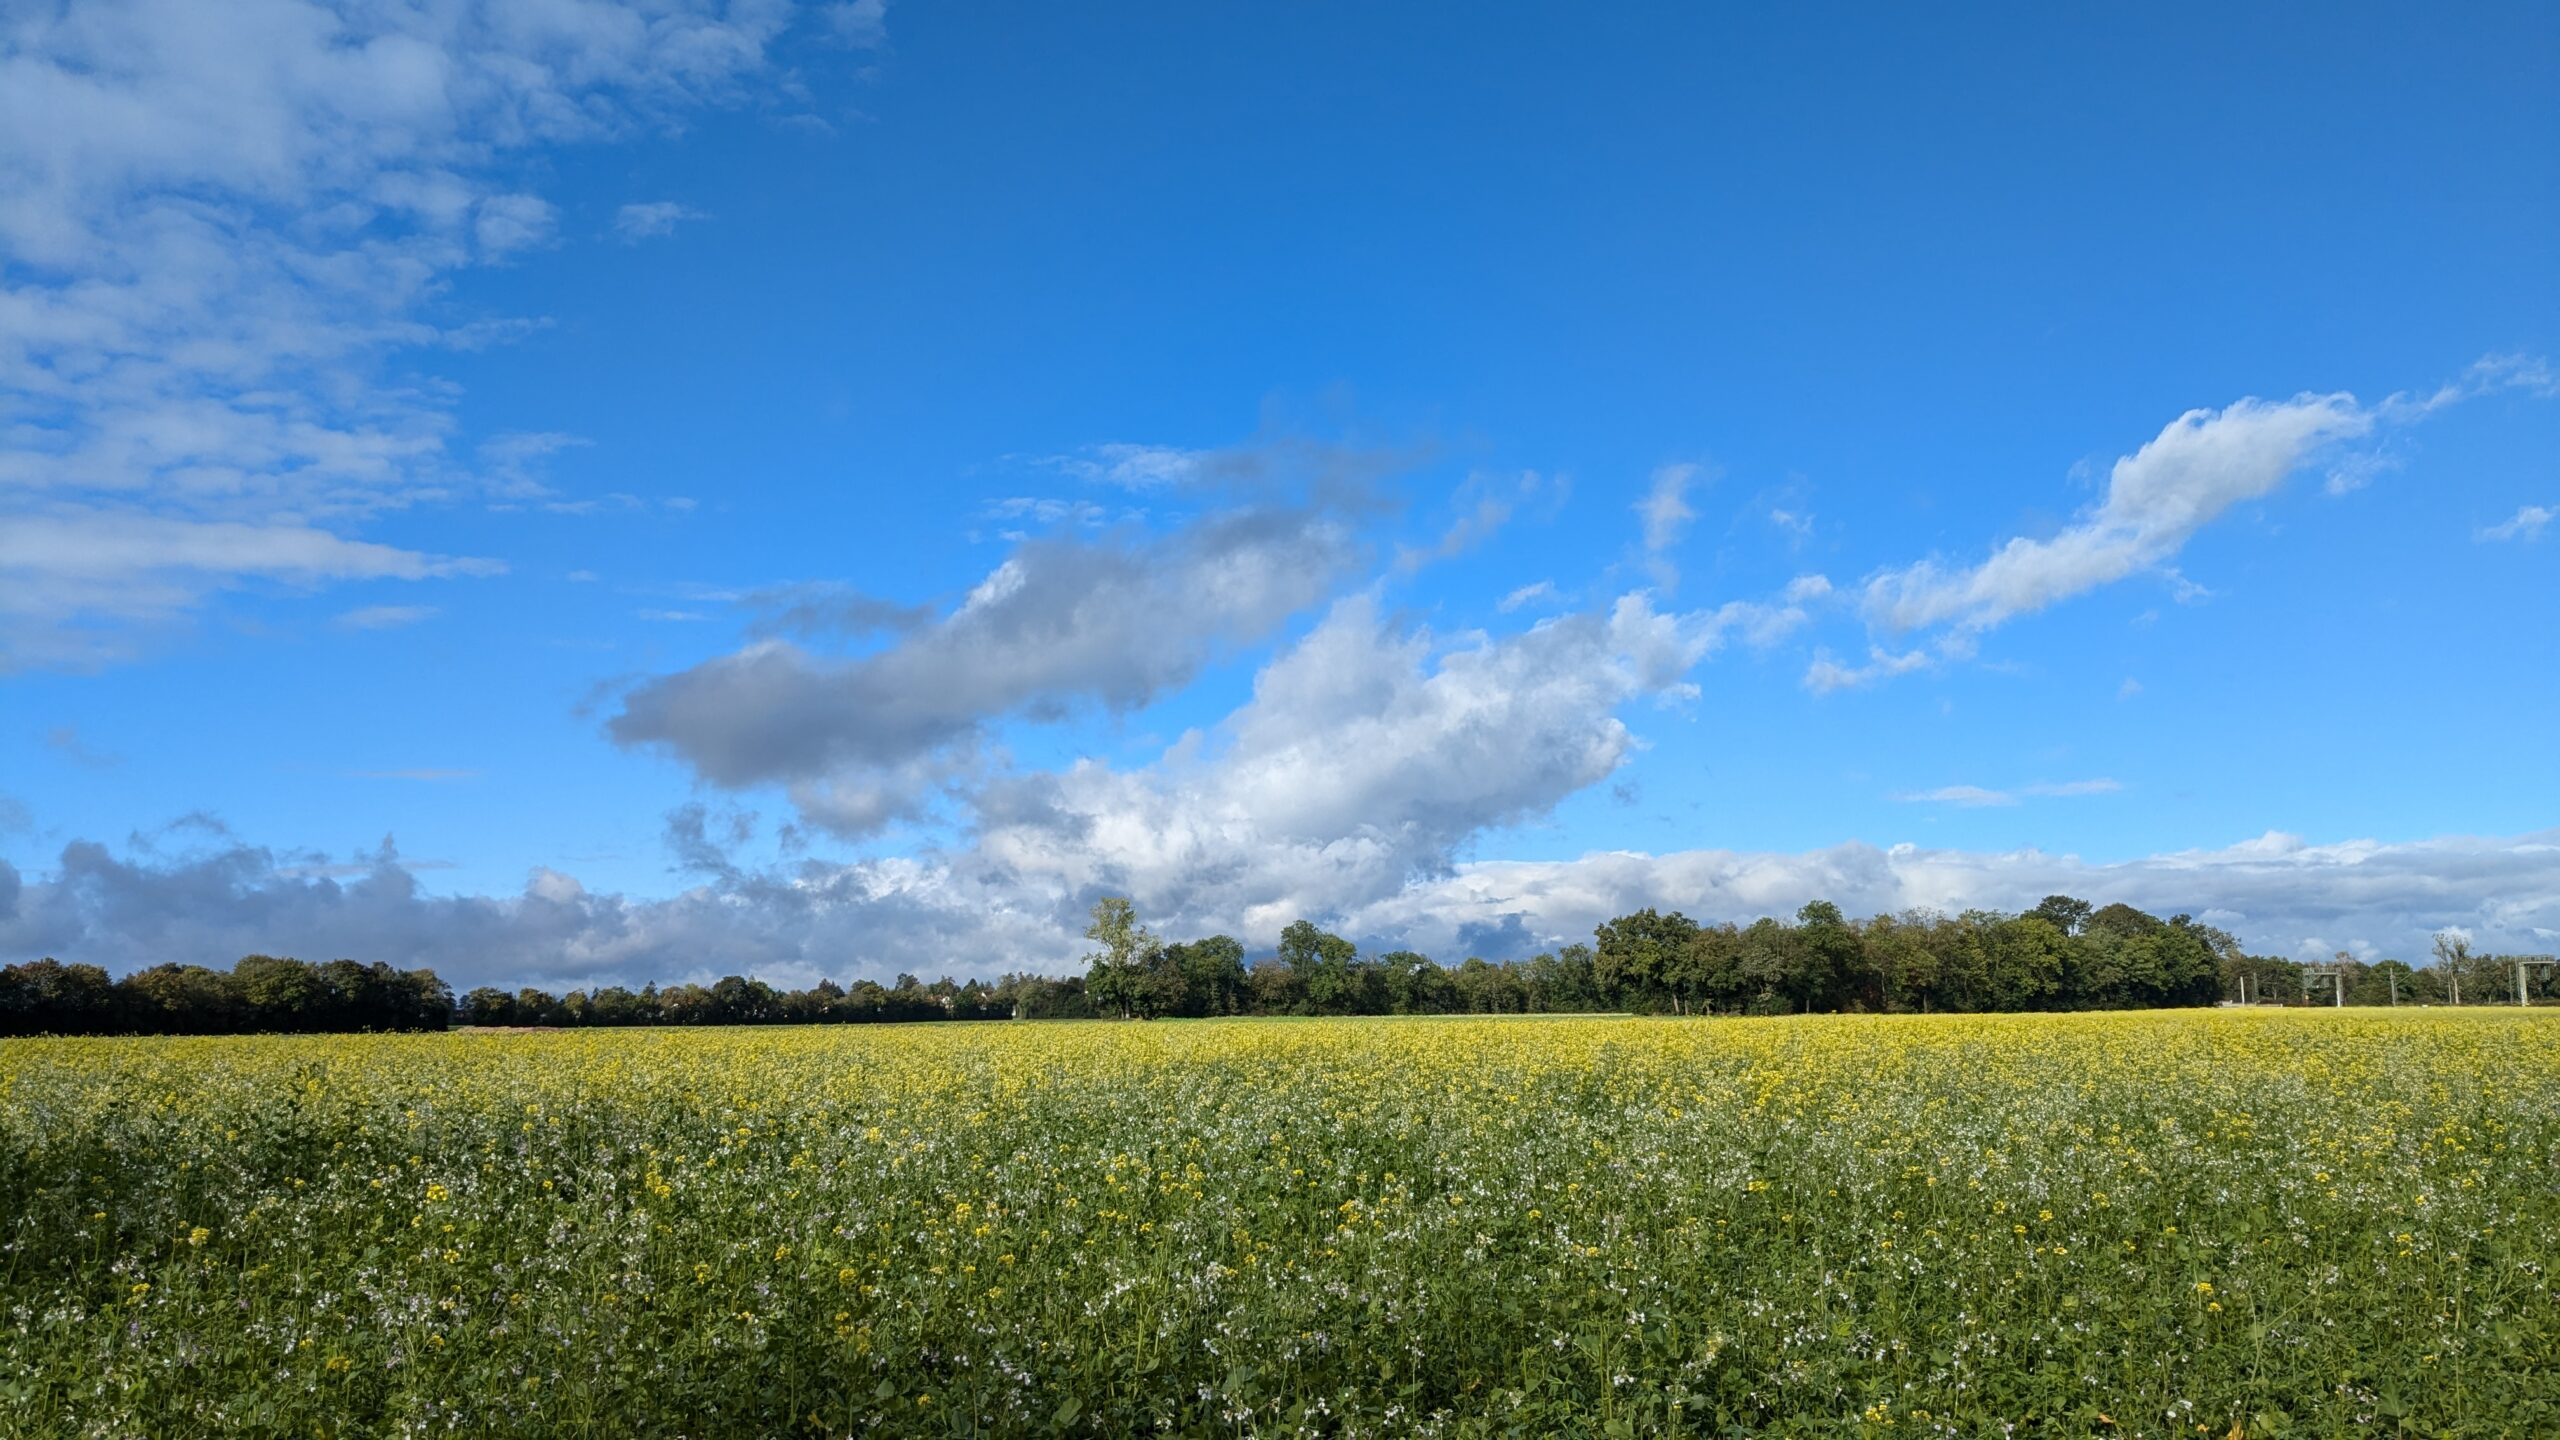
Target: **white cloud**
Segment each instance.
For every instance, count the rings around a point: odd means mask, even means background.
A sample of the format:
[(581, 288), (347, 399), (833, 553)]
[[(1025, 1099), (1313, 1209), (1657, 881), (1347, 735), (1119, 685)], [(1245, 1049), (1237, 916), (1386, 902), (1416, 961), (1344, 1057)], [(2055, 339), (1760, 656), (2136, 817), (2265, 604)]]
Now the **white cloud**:
[(2114, 463), (2103, 502), (2050, 539), (2012, 538), (1977, 566), (1950, 571), (1931, 559), (1878, 574), (1865, 587), (1869, 617), (1896, 632), (1945, 625), (1978, 632), (2136, 573), (2163, 566), (2200, 528), (2237, 503), (2267, 495), (2322, 446), (2368, 434), (2376, 417), (2347, 394), (2305, 395), (2279, 403), (2247, 398), (2219, 411), (2193, 409), (2136, 452)]
[(83, 666), (118, 658), (129, 641), (123, 627), (171, 622), (208, 593), (261, 580), (307, 588), (334, 581), (371, 579), (412, 580), (497, 573), (504, 568), (493, 561), (440, 556), (344, 538), (306, 525), (177, 519), (129, 510), (62, 510), (15, 517), (0, 525), (0, 672), (42, 666)]
[(1397, 567), (1408, 574), (1432, 563), (1455, 558), (1479, 546), (1501, 531), (1519, 509), (1544, 497), (1561, 497), (1565, 489), (1563, 481), (1551, 481), (1532, 470), (1508, 479), (1472, 475), (1454, 498), (1460, 512), (1434, 544), (1422, 547), (1398, 546)]
[(703, 213), (673, 201), (624, 204), (618, 209), (613, 226), (615, 236), (627, 244), (671, 234), (680, 222), (705, 218)]
[(1970, 785), (1951, 785), (1927, 791), (1903, 793), (1892, 796), (1897, 801), (1907, 803), (1941, 803), (1973, 808), (2016, 805), (2017, 797), (2011, 793)]
[(2537, 505), (2526, 505), (2519, 508), (2514, 516), (2502, 523), (2478, 529), (2474, 538), (2482, 542), (2537, 539), (2545, 527), (2556, 517), (2560, 517), (2560, 508)]
[(484, 259), (496, 260), (548, 243), (556, 226), (556, 212), (550, 203), (532, 194), (515, 193), (492, 196), (480, 203), (474, 223), (474, 235)]
[(1676, 544), (1696, 513), (1687, 500), (1687, 492), (1703, 473), (1702, 467), (1691, 462), (1661, 465), (1654, 471), (1645, 497), (1634, 507), (1641, 519), (1645, 549), (1658, 554)]
[[(385, 373), (394, 354), (423, 347), (480, 345), (524, 331), (528, 322), (453, 313), (446, 293), (455, 270), (548, 241), (554, 208), (509, 173), (528, 147), (620, 135), (736, 93), (788, 16), (759, 0), (661, 0), (641, 8), (438, 0), (387, 6), (291, 0), (85, 0), (21, 11), (0, 25), (0, 395), (12, 422), (0, 442), (0, 529), (125, 513), (167, 524), (233, 525), (338, 538), (391, 508), (452, 498), (483, 481), (448, 455), (450, 404), (443, 389)], [(135, 613), (175, 620), (243, 578), (199, 553), (186, 567), (131, 576), (148, 604), (118, 604), (113, 584), (40, 606), (12, 606), (5, 642), (22, 661), (81, 664), (124, 652), (116, 628)]]
[(885, 18), (889, 0), (845, 0), (823, 6), (821, 12), (831, 33), (841, 42), (859, 48), (876, 48), (887, 43)]
[(1806, 688), (1816, 694), (1827, 694), (1843, 689), (1854, 688), (1928, 667), (1933, 662), (1926, 652), (1918, 650), (1897, 654), (1878, 646), (1870, 647), (1868, 664), (1846, 665), (1825, 650), (1817, 650), (1802, 681)]
[(1706, 616), (1709, 633), (1717, 637), (1735, 633), (1754, 649), (1768, 649), (1806, 625), (1812, 619), (1812, 611), (1834, 593), (1828, 578), (1815, 573), (1796, 577), (1783, 590), (1779, 601), (1730, 601)]
[(2121, 783), (2108, 777), (2065, 782), (2041, 782), (2022, 786), (2013, 792), (1966, 784), (1952, 785), (1926, 791), (1899, 793), (1890, 797), (1898, 802), (1946, 804), (1969, 808), (2004, 807), (2017, 805), (2022, 797), (2049, 798), (2082, 797), (2116, 793), (2124, 789)]
[(1110, 443), (1092, 447), (1081, 455), (1051, 458), (1047, 464), (1080, 478), (1140, 490), (1195, 484), (1212, 464), (1213, 452), (1154, 445)]
[(2078, 797), (2118, 793), (2124, 789), (2122, 783), (2111, 778), (2101, 777), (2075, 781), (2039, 783), (2023, 787), (2023, 794), (2040, 797)]
[(1026, 522), (1052, 527), (1070, 524), (1090, 528), (1105, 524), (1113, 517), (1103, 506), (1087, 500), (1050, 497), (1013, 496), (988, 500), (980, 509), (987, 519), (1011, 522)]
[(370, 630), (392, 628), (420, 623), (440, 613), (438, 607), (427, 605), (375, 605), (342, 612), (333, 623), (344, 629)]
[(1074, 896), (1101, 886), (1149, 893), (1171, 922), (1269, 923), (1392, 894), (1417, 874), (1445, 870), (1456, 847), (1482, 830), (1543, 813), (1563, 797), (1609, 776), (1635, 748), (1636, 739), (1614, 712), (1627, 701), (1675, 687), (1711, 644), (1696, 618), (1660, 614), (1640, 594), (1622, 598), (1608, 613), (1561, 616), (1503, 640), (1468, 634), (1445, 646), (1426, 631), (1397, 631), (1365, 594), (1341, 601), (1311, 633), (1264, 668), (1250, 701), (1210, 734), (1185, 737), (1153, 765), (1126, 772), (1089, 760), (1058, 774), (1024, 777), (993, 785), (977, 802), (978, 855), (1020, 881)]
[(2116, 698), (2120, 701), (2130, 700), (2141, 694), (2144, 688), (2140, 681), (2132, 677), (2126, 677), (2117, 689)]
[[(1895, 633), (1944, 627), (1940, 647), (2138, 573), (2157, 573), (2183, 605), (2211, 594), (2169, 563), (2197, 532), (2236, 505), (2266, 496), (2315, 458), (2388, 426), (2409, 424), (2467, 398), (2505, 389), (2560, 396), (2560, 381), (2546, 364), (2530, 357), (2492, 356), (2472, 365), (2461, 377), (2421, 397), (2398, 393), (2367, 407), (2348, 394), (2304, 394), (2278, 403), (2248, 397), (2220, 410), (2192, 409), (2111, 469), (2103, 500), (2050, 538), (2010, 537), (1977, 565), (1949, 568), (1934, 558), (1879, 572), (1866, 582), (1862, 601), (1870, 621)], [(2393, 468), (2390, 457), (2354, 451), (2337, 456), (2327, 483), (2331, 494), (2345, 494)], [(1853, 671), (1834, 662), (1807, 676), (1816, 689), (1836, 688), (1896, 672), (1872, 667)], [(2529, 535), (2552, 513), (2528, 506), (2514, 521), (2478, 533), (2482, 539)]]
[(1498, 603), (1497, 608), (1500, 613), (1510, 614), (1532, 604), (1551, 602), (1558, 597), (1557, 587), (1550, 580), (1541, 580), (1518, 588), (1505, 595)]

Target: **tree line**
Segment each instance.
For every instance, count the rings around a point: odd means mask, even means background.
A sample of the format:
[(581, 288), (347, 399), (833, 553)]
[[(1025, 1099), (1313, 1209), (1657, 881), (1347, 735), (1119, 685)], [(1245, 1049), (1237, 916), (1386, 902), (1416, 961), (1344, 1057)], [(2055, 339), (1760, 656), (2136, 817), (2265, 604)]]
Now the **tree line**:
[(402, 970), (340, 958), (318, 965), (290, 958), (254, 955), (242, 958), (227, 972), (196, 965), (162, 964), (112, 980), (100, 966), (45, 959), (0, 967), (0, 1034), (329, 1032), (445, 1029), (451, 1022), (455, 1003), (451, 989), (431, 969)]
[(1599, 925), (1593, 941), (1500, 963), (1474, 957), (1449, 967), (1408, 949), (1365, 956), (1353, 942), (1302, 919), (1285, 929), (1275, 952), (1255, 959), (1231, 936), (1165, 942), (1147, 930), (1127, 898), (1098, 900), (1086, 936), (1095, 944), (1080, 975), (1009, 974), (997, 980), (825, 981), (794, 991), (735, 974), (713, 983), (569, 990), (476, 988), (458, 998), (431, 970), (250, 955), (227, 972), (170, 963), (111, 980), (102, 968), (47, 959), (0, 968), (0, 1034), (427, 1031), (453, 1025), (537, 1027), (855, 1023), (1053, 1018), (1630, 1012), (1680, 1015), (2074, 1010), (2199, 1006), (2224, 1001), (2295, 1004), (2351, 1005), (2517, 1003), (2560, 998), (2560, 967), (2519, 970), (2516, 956), (2475, 954), (2459, 936), (2441, 936), (2427, 965), (2345, 956), (2317, 964), (2247, 954), (2229, 933), (2181, 914), (2164, 920), (2132, 907), (2053, 896), (2026, 912), (1905, 913), (1852, 921), (1828, 901), (1739, 927), (1646, 908)]

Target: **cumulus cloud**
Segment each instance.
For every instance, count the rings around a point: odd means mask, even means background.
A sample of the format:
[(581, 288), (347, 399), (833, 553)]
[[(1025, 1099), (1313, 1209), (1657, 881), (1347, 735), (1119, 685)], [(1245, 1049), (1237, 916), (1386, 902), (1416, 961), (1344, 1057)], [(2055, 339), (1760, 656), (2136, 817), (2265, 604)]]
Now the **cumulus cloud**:
[[(963, 972), (1060, 963), (1078, 953), (1079, 915), (1103, 889), (1135, 893), (1167, 927), (1264, 933), (1301, 914), (1346, 912), (1453, 873), (1457, 850), (1483, 830), (1531, 817), (1614, 772), (1639, 743), (1615, 712), (1632, 699), (1675, 692), (1719, 639), (1712, 614), (1666, 614), (1637, 592), (1600, 611), (1549, 618), (1514, 636), (1443, 636), (1397, 623), (1371, 594), (1349, 596), (1258, 674), (1252, 697), (1211, 732), (1186, 735), (1153, 762), (1127, 771), (1089, 760), (1059, 773), (999, 776), (971, 796), (968, 845), (950, 853), (753, 873), (726, 858), (742, 824), (690, 806), (671, 817), (669, 836), (683, 869), (711, 882), (672, 900), (641, 903), (591, 895), (565, 875), (538, 873), (522, 897), (430, 899), (389, 859), (354, 881), (243, 846), (217, 828), (213, 851), (180, 862), (74, 845), (9, 936), (21, 948), (120, 954), (216, 953), (233, 943), (424, 957), (466, 980), (521, 973), (558, 979), (708, 966), (809, 967), (837, 955), (857, 965), (914, 968), (924, 956)], [(1036, 651), (1076, 651), (1076, 638), (1021, 631), (1029, 616), (973, 620), (972, 611), (1050, 593), (1037, 558), (1008, 580), (991, 580), (885, 670), (826, 691), (830, 703), (853, 696), (852, 719), (918, 674), (965, 682), (964, 704), (907, 713), (928, 739), (989, 709), (1157, 683), (1153, 673), (1063, 668), (1036, 692), (1005, 676)], [(875, 825), (902, 785), (930, 784), (939, 751), (909, 735), (832, 736), (835, 742), (874, 747), (852, 776), (822, 753), (792, 793), (805, 821), (853, 832)], [(741, 754), (705, 749), (698, 760), (754, 768), (770, 761), (757, 736)], [(1088, 585), (1071, 596), (1089, 607), (1128, 599)], [(974, 676), (937, 668), (987, 645)], [(788, 726), (794, 705), (763, 714)]]
[(1153, 765), (1126, 772), (1089, 760), (1059, 774), (1013, 778), (990, 788), (977, 804), (977, 854), (1017, 880), (1072, 897), (1113, 890), (1146, 895), (1171, 923), (1268, 925), (1393, 894), (1417, 876), (1446, 872), (1459, 845), (1484, 830), (1541, 814), (1568, 795), (1612, 775), (1639, 743), (1615, 711), (1632, 699), (1672, 692), (1716, 642), (1706, 616), (1660, 613), (1643, 594), (1628, 594), (1605, 612), (1553, 617), (1509, 638), (1467, 634), (1444, 644), (1426, 630), (1398, 628), (1366, 594), (1339, 601), (1318, 626), (1260, 673), (1252, 699), (1212, 733), (1186, 737)]
[[(209, 7), (176, 0), (89, 0), (23, 11), (0, 23), (0, 391), (11, 422), (0, 452), (0, 533), (77, 529), (97, 554), (102, 533), (127, 530), (152, 540), (121, 573), (91, 561), (77, 586), (21, 563), (0, 592), (45, 591), (0, 615), (17, 663), (89, 663), (121, 654), (120, 625), (174, 618), (280, 562), (306, 583), (395, 572), (474, 574), (456, 563), (367, 546), (347, 533), (388, 509), (448, 498), (480, 482), (446, 451), (452, 420), (441, 390), (384, 374), (395, 352), (503, 340), (525, 323), (450, 312), (448, 280), (461, 266), (523, 254), (555, 233), (554, 207), (509, 176), (509, 159), (529, 147), (623, 134), (730, 95), (757, 70), (788, 13), (755, 0), (531, 6), (452, 0), (394, 7), (255, 0)], [(179, 565), (160, 559), (199, 526)]]
[(617, 743), (671, 752), (716, 786), (786, 784), (806, 817), (839, 833), (857, 834), (919, 811), (936, 779), (967, 760), (988, 723), (1014, 714), (1054, 719), (1086, 704), (1124, 711), (1145, 704), (1222, 652), (1254, 640), (1326, 596), (1354, 558), (1354, 547), (1338, 522), (1310, 508), (1223, 512), (1162, 536), (1043, 537), (1022, 544), (946, 616), (909, 626), (887, 647), (855, 658), (833, 658), (778, 637), (630, 689), (607, 727)]
[[(391, 847), (345, 859), (268, 851), (210, 831), (207, 848), (179, 856), (75, 842), (33, 875), (0, 861), (0, 956), (81, 959), (120, 971), (170, 960), (221, 965), (253, 951), (431, 965), (455, 983), (586, 985), (755, 973), (788, 984), (909, 972), (991, 976), (1011, 968), (1068, 972), (1078, 965), (1083, 892), (1018, 876), (991, 855), (805, 864), (769, 875), (714, 863), (712, 881), (661, 900), (594, 892), (566, 873), (536, 869), (518, 894), (433, 895)], [(1588, 937), (1597, 922), (1649, 904), (1710, 920), (1747, 920), (1827, 897), (1853, 914), (2026, 908), (2050, 892), (2198, 916), (2260, 952), (2324, 958), (2337, 949), (2422, 961), (2437, 930), (2461, 929), (2480, 950), (2548, 952), (2560, 945), (2560, 830), (2522, 836), (2315, 844), (2278, 832), (2230, 846), (2101, 864), (2035, 850), (1995, 852), (1852, 844), (1805, 852), (1598, 853), (1571, 860), (1465, 862), (1419, 875), (1355, 906), (1305, 911), (1374, 947), (1409, 945), (1451, 962), (1476, 947), (1497, 958)], [(1264, 949), (1293, 914), (1287, 902), (1250, 906), (1206, 887), (1176, 919), (1167, 900), (1138, 890), (1141, 912), (1176, 934), (1223, 928)]]
[(2530, 541), (2536, 539), (2555, 517), (2560, 517), (2560, 508), (2537, 505), (2526, 505), (2519, 508), (2513, 517), (2499, 524), (2480, 528), (2475, 533), (2475, 539), (2484, 542), (2519, 540)]

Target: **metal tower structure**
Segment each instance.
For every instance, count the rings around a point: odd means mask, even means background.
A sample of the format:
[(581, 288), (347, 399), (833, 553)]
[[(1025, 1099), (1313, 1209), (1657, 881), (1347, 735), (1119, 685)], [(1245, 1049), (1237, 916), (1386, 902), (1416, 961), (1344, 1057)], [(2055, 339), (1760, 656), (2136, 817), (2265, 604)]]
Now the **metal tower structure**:
[(2519, 1005), (2530, 1005), (2528, 982), (2531, 967), (2560, 965), (2560, 959), (2545, 957), (2520, 957), (2515, 958), (2516, 978), (2516, 997)]
[(2304, 968), (2303, 980), (2307, 998), (2317, 980), (2330, 980), (2334, 986), (2333, 1006), (2343, 1007), (2346, 987), (2344, 968), (2336, 966), (2316, 966)]

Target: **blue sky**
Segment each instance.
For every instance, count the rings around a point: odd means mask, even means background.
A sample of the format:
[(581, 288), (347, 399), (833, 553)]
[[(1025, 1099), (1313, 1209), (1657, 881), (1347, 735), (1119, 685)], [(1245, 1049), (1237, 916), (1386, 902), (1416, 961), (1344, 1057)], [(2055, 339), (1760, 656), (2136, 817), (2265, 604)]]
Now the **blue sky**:
[(262, 949), (431, 963), (463, 979), (960, 971), (1071, 965), (1083, 906), (1122, 891), (1173, 931), (1230, 929), (1261, 946), (1298, 913), (1445, 955), (1534, 949), (1640, 903), (1742, 920), (1826, 894), (1857, 910), (2028, 904), (2051, 888), (2208, 916), (2267, 952), (2413, 954), (2445, 926), (2499, 949), (2560, 944), (2560, 568), (2559, 18), (2546, 6), (2274, 12), (1500, 11), (1455, 7), (409, 6), (74, 4), (0, 23), (0, 943), (117, 966)]

